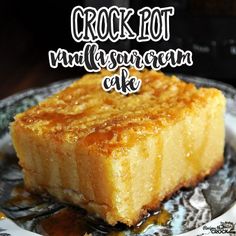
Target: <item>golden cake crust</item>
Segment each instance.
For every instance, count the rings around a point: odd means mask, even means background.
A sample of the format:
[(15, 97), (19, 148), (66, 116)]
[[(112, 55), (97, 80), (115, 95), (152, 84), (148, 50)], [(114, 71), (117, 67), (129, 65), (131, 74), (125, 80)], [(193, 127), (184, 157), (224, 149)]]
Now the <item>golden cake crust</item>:
[(55, 138), (59, 141), (64, 140), (71, 143), (77, 142), (81, 142), (95, 150), (98, 154), (103, 156), (108, 154), (118, 147), (131, 147), (136, 140), (129, 139), (129, 133), (138, 133), (144, 136), (153, 133), (157, 133), (162, 129), (175, 123), (192, 113), (197, 113), (199, 109), (203, 107), (212, 99), (218, 98), (223, 96), (219, 90), (213, 88), (209, 89), (202, 88), (198, 89), (192, 84), (186, 83), (173, 76), (170, 77), (160, 72), (146, 70), (141, 72), (130, 69), (130, 74), (136, 76), (142, 80), (142, 85), (139, 93), (126, 96), (114, 92), (108, 93), (104, 92), (101, 87), (101, 78), (112, 73), (105, 70), (97, 74), (87, 74), (81, 79), (77, 81), (60, 93), (54, 95), (50, 98), (36, 106), (23, 113), (19, 114), (15, 117), (15, 122), (34, 132)]

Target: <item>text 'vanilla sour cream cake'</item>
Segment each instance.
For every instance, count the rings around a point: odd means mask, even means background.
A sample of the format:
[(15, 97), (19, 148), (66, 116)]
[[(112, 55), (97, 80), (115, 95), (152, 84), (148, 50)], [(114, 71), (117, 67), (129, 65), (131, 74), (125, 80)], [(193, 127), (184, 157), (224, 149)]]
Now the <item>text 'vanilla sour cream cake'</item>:
[(46, 192), (63, 202), (72, 203), (103, 219), (112, 225), (121, 222), (131, 226), (138, 222), (148, 210), (157, 209), (161, 202), (182, 187), (194, 186), (207, 176), (212, 174), (223, 165), (225, 98), (219, 90), (212, 88), (202, 88), (198, 89), (192, 84), (186, 83), (173, 76), (169, 77), (160, 72), (145, 70), (141, 72), (130, 69), (130, 74), (142, 80), (142, 86), (138, 93), (125, 96), (115, 92), (108, 93), (102, 90), (101, 83), (103, 77), (113, 73), (105, 70), (100, 73), (86, 75), (67, 88), (26, 111), (17, 115), (10, 127), (13, 143), (19, 158), (19, 162), (23, 169), (25, 186), (33, 192), (42, 193)]

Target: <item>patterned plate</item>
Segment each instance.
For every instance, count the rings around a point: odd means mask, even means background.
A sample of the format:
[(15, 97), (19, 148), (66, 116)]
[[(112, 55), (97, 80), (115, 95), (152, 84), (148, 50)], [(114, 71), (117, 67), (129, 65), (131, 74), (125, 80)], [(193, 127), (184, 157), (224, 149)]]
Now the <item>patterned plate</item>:
[[(14, 115), (36, 104), (46, 97), (62, 89), (70, 84), (73, 80), (54, 83), (46, 87), (28, 90), (17, 94), (0, 101), (0, 211), (22, 228), (39, 234), (48, 235), (83, 235), (88, 232), (94, 235), (172, 235), (184, 233), (199, 227), (221, 215), (232, 207), (236, 199), (236, 90), (229, 85), (197, 77), (192, 77), (181, 75), (179, 77), (186, 81), (195, 83), (198, 86), (211, 87), (215, 87), (223, 91), (227, 99), (226, 126), (225, 164), (221, 170), (215, 175), (206, 179), (194, 188), (181, 190), (162, 205), (161, 209), (155, 212), (150, 212), (148, 216), (139, 224), (132, 228), (128, 228), (122, 224), (112, 227), (102, 221), (88, 216), (84, 210), (57, 202), (45, 196), (38, 196), (30, 193), (24, 189), (21, 170), (17, 163), (17, 159), (12, 146), (8, 128), (9, 124), (13, 119)], [(0, 215), (0, 235), (15, 235), (9, 233), (12, 226), (1, 227), (1, 212)], [(25, 235), (18, 233), (17, 235)]]

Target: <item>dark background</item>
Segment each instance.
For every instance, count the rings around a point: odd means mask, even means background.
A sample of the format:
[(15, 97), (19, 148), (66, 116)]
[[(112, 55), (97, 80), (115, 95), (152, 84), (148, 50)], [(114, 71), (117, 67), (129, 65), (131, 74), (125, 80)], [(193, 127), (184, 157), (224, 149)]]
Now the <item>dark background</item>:
[[(83, 45), (77, 43), (72, 39), (70, 31), (70, 14), (73, 7), (77, 5), (99, 7), (104, 6), (108, 7), (114, 5), (128, 7), (132, 7), (136, 10), (144, 6), (174, 6), (176, 10), (176, 14), (171, 19), (170, 25), (171, 29), (171, 40), (167, 42), (152, 42), (138, 43), (134, 40), (130, 41), (121, 41), (114, 44), (106, 42), (99, 45), (107, 50), (114, 48), (122, 50), (138, 49), (141, 53), (148, 49), (163, 50), (180, 47), (185, 50), (192, 50), (194, 65), (191, 67), (184, 66), (175, 69), (171, 68), (164, 69), (165, 72), (182, 73), (206, 77), (232, 84), (236, 87), (236, 0), (161, 0), (138, 1), (130, 0), (103, 0), (86, 0), (82, 1), (69, 1), (59, 2), (49, 1), (45, 2), (39, 1), (31, 1), (27, 2), (19, 1), (1, 1), (0, 12), (0, 98), (3, 98), (21, 90), (32, 87), (42, 86), (52, 82), (72, 77), (80, 76), (86, 72), (81, 68), (61, 68), (53, 69), (49, 67), (48, 58), (48, 51), (60, 48), (64, 48), (70, 51), (80, 51)], [(133, 29), (137, 29), (138, 25), (134, 16), (130, 22)]]

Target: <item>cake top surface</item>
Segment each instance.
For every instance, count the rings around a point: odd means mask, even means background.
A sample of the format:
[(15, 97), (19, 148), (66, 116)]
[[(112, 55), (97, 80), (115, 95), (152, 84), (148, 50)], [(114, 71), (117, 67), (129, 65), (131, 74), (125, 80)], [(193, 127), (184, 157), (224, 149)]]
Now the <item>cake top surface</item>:
[(149, 133), (157, 132), (161, 129), (170, 125), (185, 117), (185, 115), (196, 111), (207, 104), (209, 99), (218, 99), (223, 101), (221, 92), (216, 89), (197, 88), (192, 84), (186, 83), (173, 76), (168, 76), (160, 72), (150, 70), (146, 70), (139, 72), (131, 68), (129, 73), (142, 80), (142, 86), (138, 93), (125, 96), (114, 91), (109, 93), (105, 92), (101, 86), (101, 82), (104, 76), (113, 74), (111, 72), (104, 70), (96, 74), (88, 74), (83, 77), (64, 90), (52, 96), (26, 111), (15, 116), (15, 123), (34, 132), (38, 135), (49, 135), (71, 142), (77, 142), (82, 140), (88, 144), (111, 145), (125, 144), (128, 133), (133, 133), (141, 135), (145, 135)]

